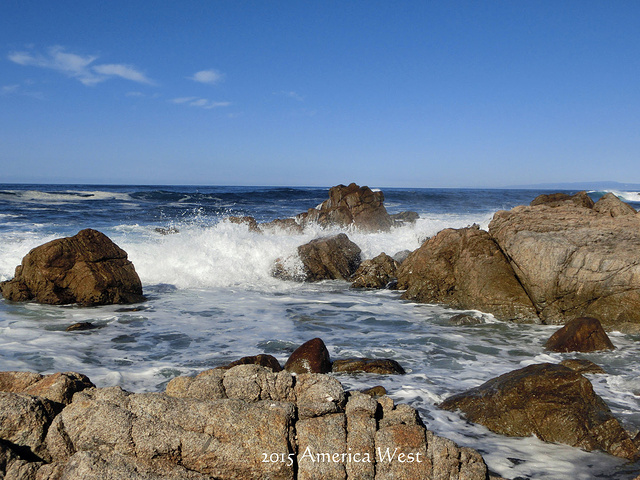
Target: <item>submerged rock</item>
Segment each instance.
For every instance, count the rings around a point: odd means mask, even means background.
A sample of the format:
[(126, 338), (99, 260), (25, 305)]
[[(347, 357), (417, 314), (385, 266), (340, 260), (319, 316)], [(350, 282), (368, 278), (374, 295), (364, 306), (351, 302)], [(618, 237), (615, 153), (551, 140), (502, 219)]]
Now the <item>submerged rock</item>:
[(340, 185), (332, 187), (329, 191), (329, 199), (325, 201), (317, 208), (312, 208), (296, 217), (301, 224), (316, 223), (325, 227), (333, 225), (345, 227), (351, 226), (364, 231), (388, 231), (394, 223), (383, 204), (385, 195), (379, 191), (373, 192), (370, 188), (365, 186), (361, 187), (352, 182), (349, 186)]
[(499, 247), (487, 232), (474, 226), (460, 229), (445, 229), (427, 241), (404, 261), (398, 270), (398, 289), (406, 290), (401, 298), (427, 303), (442, 303), (458, 309), (476, 309), (495, 315), (498, 319), (524, 321), (538, 320), (537, 313), (521, 284), (516, 277), (513, 269)]
[(395, 286), (393, 282), (396, 280), (397, 270), (400, 264), (384, 252), (372, 259), (363, 261), (352, 276), (352, 288), (371, 288), (380, 289), (388, 287), (391, 284)]
[(23, 301), (34, 300), (40, 303), (61, 305), (77, 303), (86, 306), (140, 302), (146, 300), (142, 294), (142, 285), (133, 265), (127, 258), (127, 253), (121, 249), (105, 235), (95, 230), (85, 229), (74, 236), (54, 240), (31, 250), (23, 259), (21, 265), (16, 268), (15, 277), (11, 280), (0, 283), (0, 289), (5, 298), (12, 301)]
[(605, 403), (593, 390), (591, 383), (582, 375), (562, 365), (548, 364), (535, 364), (494, 378), (480, 386), (448, 398), (439, 407), (449, 410), (461, 410), (469, 421), (481, 424), (499, 434), (524, 437), (534, 435), (544, 441), (562, 443), (589, 451), (602, 450), (610, 454), (632, 460), (638, 459), (638, 450), (625, 430), (613, 416)]
[(332, 372), (350, 372), (348, 373), (360, 372), (380, 374), (404, 374), (406, 373), (402, 366), (396, 361), (392, 359), (381, 359), (359, 358), (350, 358), (348, 359), (334, 360), (332, 368)]
[(586, 317), (581, 317), (570, 321), (552, 335), (545, 344), (545, 349), (556, 352), (590, 352), (604, 350), (613, 350), (615, 347), (602, 327), (600, 321), (594, 318)]

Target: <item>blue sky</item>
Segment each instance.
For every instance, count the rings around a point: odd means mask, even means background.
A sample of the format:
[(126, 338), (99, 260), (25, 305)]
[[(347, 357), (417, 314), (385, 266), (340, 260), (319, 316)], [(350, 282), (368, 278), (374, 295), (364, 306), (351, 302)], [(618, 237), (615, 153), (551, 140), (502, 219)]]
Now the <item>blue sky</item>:
[(330, 186), (353, 181), (374, 186), (467, 187), (604, 180), (640, 183), (640, 2), (634, 1), (294, 1), (115, 1), (105, 2), (4, 0), (0, 5), (0, 182)]

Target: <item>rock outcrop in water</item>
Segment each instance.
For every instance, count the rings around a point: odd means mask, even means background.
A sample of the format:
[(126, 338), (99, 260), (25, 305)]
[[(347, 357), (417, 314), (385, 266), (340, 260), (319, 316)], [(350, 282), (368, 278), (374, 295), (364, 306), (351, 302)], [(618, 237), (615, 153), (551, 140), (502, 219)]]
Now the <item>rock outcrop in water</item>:
[(558, 352), (591, 352), (605, 350), (613, 350), (615, 347), (604, 330), (601, 324), (597, 319), (589, 317), (582, 317), (570, 321), (552, 335), (546, 343), (544, 347), (548, 350)]
[(297, 218), (300, 224), (316, 223), (324, 227), (334, 225), (345, 227), (351, 226), (364, 231), (389, 231), (394, 222), (387, 212), (384, 206), (384, 194), (379, 191), (374, 192), (367, 186), (361, 187), (352, 182), (349, 186), (340, 185), (332, 187), (329, 191), (329, 199), (325, 201), (317, 208), (310, 208), (306, 213), (299, 214)]
[(640, 323), (640, 217), (636, 215), (611, 216), (609, 206), (604, 212), (568, 200), (556, 205), (519, 206), (509, 211), (498, 211), (489, 225), (489, 232), (509, 260), (519, 280), (535, 307), (541, 320), (547, 323), (562, 323), (573, 318), (586, 316), (598, 318), (606, 327), (627, 322)]
[(550, 324), (560, 324), (577, 317), (596, 317), (606, 326), (619, 328), (640, 323), (640, 217), (633, 208), (613, 196), (605, 196), (595, 203), (583, 192), (572, 196), (561, 194), (544, 195), (535, 199), (530, 206), (518, 206), (509, 211), (498, 211), (489, 225), (488, 232), (472, 228), (444, 230), (426, 242), (409, 256), (398, 271), (398, 288), (406, 290), (403, 298), (430, 303), (444, 303), (457, 308), (482, 310), (505, 320), (532, 320)]
[(17, 267), (14, 279), (0, 283), (0, 289), (5, 299), (13, 301), (23, 301), (34, 300), (40, 303), (61, 305), (77, 303), (86, 306), (139, 302), (145, 299), (142, 293), (142, 285), (133, 265), (127, 258), (127, 253), (110, 240), (107, 236), (93, 229), (84, 229), (74, 236), (54, 240), (31, 250), (23, 259), (21, 265)]
[(427, 303), (443, 303), (459, 309), (477, 309), (494, 315), (498, 318), (508, 320), (524, 320), (537, 319), (537, 313), (528, 296), (516, 277), (513, 269), (499, 247), (487, 232), (474, 227), (459, 229), (446, 229), (429, 239), (418, 249), (410, 254), (397, 271), (398, 288), (405, 291), (402, 298)]
[(353, 275), (351, 288), (370, 288), (381, 289), (387, 287), (392, 288), (396, 288), (397, 270), (400, 264), (384, 252), (372, 259), (363, 261)]
[(524, 437), (534, 435), (544, 441), (562, 443), (589, 451), (602, 450), (610, 454), (634, 461), (639, 458), (638, 448), (604, 402), (593, 390), (591, 383), (581, 374), (562, 365), (548, 364), (536, 364), (502, 375), (466, 392), (452, 396), (443, 402), (439, 407), (449, 410), (461, 410), (469, 421), (481, 424), (499, 434)]
[(141, 480), (174, 479), (343, 479), (447, 479), (486, 480), (487, 468), (480, 454), (426, 430), (417, 412), (407, 405), (397, 405), (388, 397), (373, 398), (359, 392), (346, 392), (336, 379), (323, 374), (303, 374), (296, 376), (284, 371), (278, 373), (256, 365), (240, 365), (228, 370), (209, 370), (195, 377), (178, 377), (169, 382), (165, 393), (129, 393), (117, 387), (85, 389), (75, 394), (71, 403), (58, 412), (44, 398), (17, 393), (0, 392), (0, 474), (7, 478), (29, 480), (97, 480), (121, 478)]

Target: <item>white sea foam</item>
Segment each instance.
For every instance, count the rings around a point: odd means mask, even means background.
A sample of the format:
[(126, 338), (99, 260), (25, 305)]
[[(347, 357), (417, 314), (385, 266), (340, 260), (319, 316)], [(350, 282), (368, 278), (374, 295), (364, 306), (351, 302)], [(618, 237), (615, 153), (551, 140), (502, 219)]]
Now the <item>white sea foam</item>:
[(5, 201), (24, 202), (42, 203), (47, 204), (61, 204), (71, 202), (94, 201), (114, 200), (127, 201), (132, 201), (130, 194), (118, 192), (100, 191), (68, 190), (60, 192), (46, 192), (35, 190), (4, 190), (0, 192), (0, 199)]

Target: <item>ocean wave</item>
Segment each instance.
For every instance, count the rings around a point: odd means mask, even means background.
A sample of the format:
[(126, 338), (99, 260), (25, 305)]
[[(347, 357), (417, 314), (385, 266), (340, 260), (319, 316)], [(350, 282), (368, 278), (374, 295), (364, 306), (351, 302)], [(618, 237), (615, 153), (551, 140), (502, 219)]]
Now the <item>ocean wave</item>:
[(633, 203), (640, 203), (640, 192), (634, 191), (607, 190), (593, 190), (588, 192), (598, 199), (608, 193), (612, 193), (622, 200), (626, 202)]
[(49, 192), (37, 190), (2, 190), (0, 193), (0, 200), (15, 202), (22, 202), (52, 204), (60, 204), (72, 202), (113, 200), (124, 201), (133, 201), (128, 193), (104, 191), (77, 191), (69, 190), (57, 192)]

